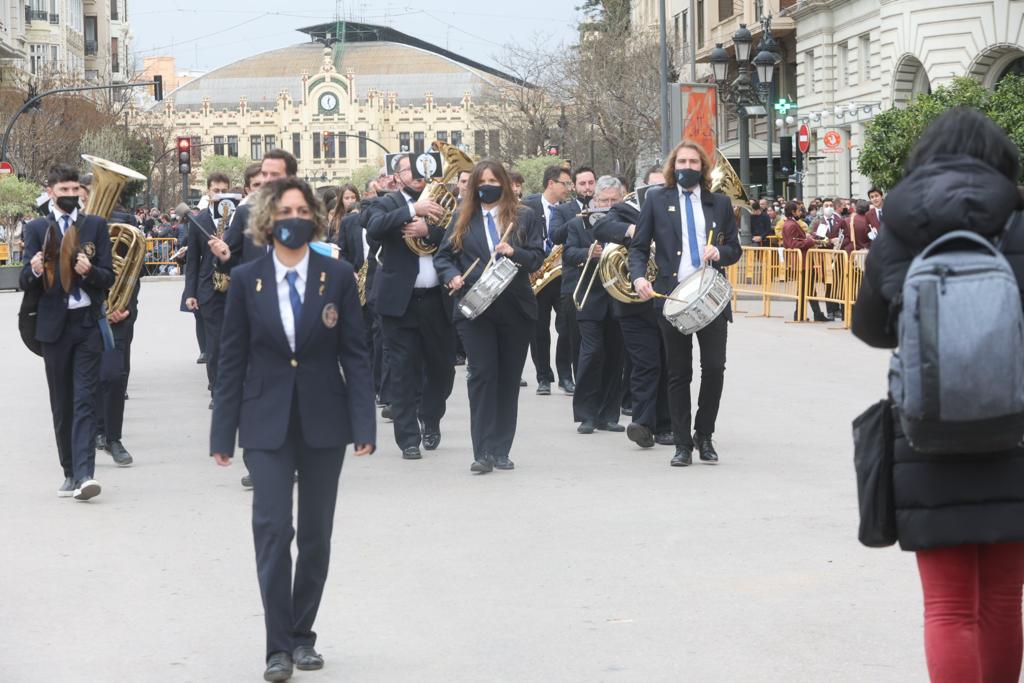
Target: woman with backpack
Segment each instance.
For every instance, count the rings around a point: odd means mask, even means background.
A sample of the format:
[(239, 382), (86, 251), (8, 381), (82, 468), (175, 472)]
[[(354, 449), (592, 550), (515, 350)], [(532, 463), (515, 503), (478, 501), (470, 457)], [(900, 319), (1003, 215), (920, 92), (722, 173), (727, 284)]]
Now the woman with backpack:
[[(916, 552), (924, 599), (925, 648), (931, 681), (960, 683), (1018, 681), (1021, 669), (1022, 653), (1021, 599), (1024, 582), (1024, 447), (985, 452), (979, 447), (944, 453), (915, 451), (904, 431), (906, 410), (894, 424), (892, 482), (896, 537), (902, 549)], [(933, 242), (955, 229), (973, 232), (998, 248), (1009, 263), (1019, 291), (1024, 289), (1024, 221), (1020, 220), (1021, 197), (1015, 185), (1020, 172), (1019, 150), (993, 121), (973, 109), (957, 108), (943, 114), (927, 128), (908, 158), (905, 176), (886, 199), (886, 229), (879, 232), (868, 255), (864, 280), (855, 306), (852, 327), (855, 335), (872, 347), (895, 348), (905, 280), (913, 259)], [(1020, 387), (1007, 386), (1008, 379), (985, 388), (996, 398), (1000, 391), (1019, 394)], [(999, 354), (977, 353), (979, 373)], [(916, 371), (933, 374), (937, 369), (922, 362)], [(907, 368), (907, 343), (904, 337), (902, 367)], [(1019, 311), (1007, 310), (1007, 317), (1019, 316)], [(979, 429), (977, 439), (990, 436)], [(944, 372), (940, 361), (935, 378)], [(1016, 295), (1010, 305), (1020, 305)]]

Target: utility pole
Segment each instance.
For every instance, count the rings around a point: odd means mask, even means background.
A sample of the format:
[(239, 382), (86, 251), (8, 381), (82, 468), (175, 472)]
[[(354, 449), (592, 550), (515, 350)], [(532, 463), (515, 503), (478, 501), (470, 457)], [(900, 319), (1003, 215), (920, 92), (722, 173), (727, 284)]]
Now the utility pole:
[(663, 160), (668, 154), (670, 149), (669, 136), (668, 64), (668, 55), (666, 31), (666, 0), (659, 0), (659, 31), (660, 53), (659, 88), (660, 98), (661, 148), (661, 156)]

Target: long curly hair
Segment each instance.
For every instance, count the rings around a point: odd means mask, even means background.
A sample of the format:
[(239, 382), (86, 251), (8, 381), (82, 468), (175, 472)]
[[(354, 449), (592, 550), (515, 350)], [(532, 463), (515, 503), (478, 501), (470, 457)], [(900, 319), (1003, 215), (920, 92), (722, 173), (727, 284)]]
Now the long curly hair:
[(498, 203), (498, 232), (502, 235), (508, 226), (517, 222), (519, 201), (513, 190), (508, 172), (500, 162), (492, 160), (482, 160), (475, 165), (470, 175), (465, 196), (460, 204), (453, 228), (452, 243), (456, 251), (461, 251), (463, 239), (468, 232), (472, 217), (480, 213), (481, 203), (477, 193), (484, 170), (490, 170), (499, 182), (503, 192)]
[(301, 192), (311, 212), (315, 228), (312, 240), (322, 240), (326, 230), (326, 214), (325, 207), (311, 187), (304, 180), (290, 176), (264, 184), (255, 195), (251, 212), (245, 234), (250, 237), (255, 245), (262, 246), (273, 243), (272, 233), (278, 207), (283, 196), (287, 191), (295, 189)]

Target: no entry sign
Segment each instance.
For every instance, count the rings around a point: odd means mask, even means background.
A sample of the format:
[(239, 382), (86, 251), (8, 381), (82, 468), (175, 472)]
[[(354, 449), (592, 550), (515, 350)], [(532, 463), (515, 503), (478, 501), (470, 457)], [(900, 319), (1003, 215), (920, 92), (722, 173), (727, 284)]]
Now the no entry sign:
[(12, 165), (8, 162), (4, 161), (5, 162), (0, 162), (0, 176), (9, 174), (13, 174), (14, 170)]
[(809, 151), (810, 145), (810, 138), (809, 129), (806, 124), (802, 124), (798, 131), (798, 148), (801, 153), (805, 154)]

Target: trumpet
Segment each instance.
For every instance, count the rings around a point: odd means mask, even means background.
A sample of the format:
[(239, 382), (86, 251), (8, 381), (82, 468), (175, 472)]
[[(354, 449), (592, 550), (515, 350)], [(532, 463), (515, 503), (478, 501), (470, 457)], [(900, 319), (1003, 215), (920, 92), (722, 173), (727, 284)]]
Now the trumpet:
[(595, 250), (602, 245), (595, 240), (589, 247), (580, 277), (572, 296), (573, 303), (577, 311), (582, 310), (585, 304), (600, 269), (599, 263), (595, 265), (582, 299), (577, 302), (578, 293), (586, 276), (587, 269), (592, 261)]

